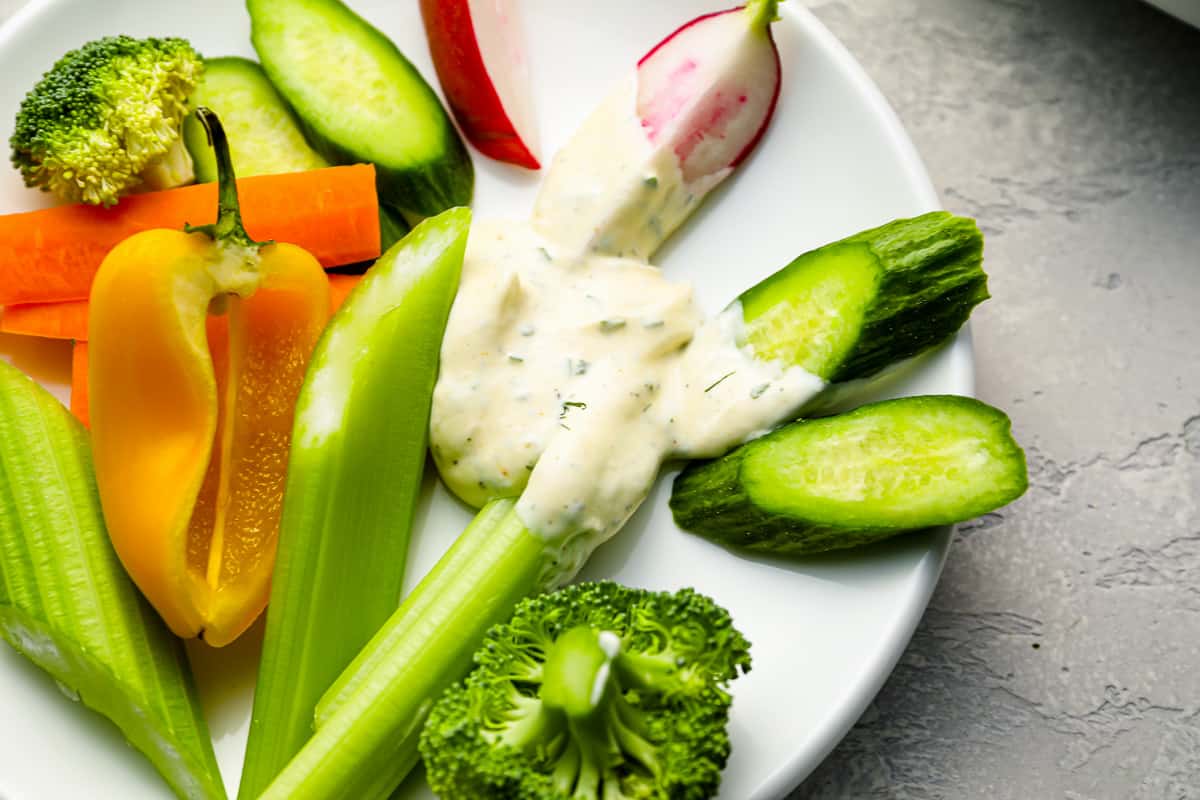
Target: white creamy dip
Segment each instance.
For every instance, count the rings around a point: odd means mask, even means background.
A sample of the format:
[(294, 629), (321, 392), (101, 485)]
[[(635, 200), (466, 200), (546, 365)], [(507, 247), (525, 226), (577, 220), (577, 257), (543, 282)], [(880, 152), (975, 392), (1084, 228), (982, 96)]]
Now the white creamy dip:
[(637, 116), (637, 75), (633, 72), (594, 111), (555, 158), (541, 188), (535, 206), (532, 227), (569, 251), (649, 259), (658, 246), (683, 222), (713, 188), (733, 171), (729, 166), (685, 182), (675, 151), (668, 145), (653, 148)]
[(672, 457), (714, 457), (788, 419), (823, 388), (823, 381), (801, 368), (756, 360), (748, 346), (738, 346), (741, 309), (736, 305), (705, 321), (687, 284), (669, 281), (645, 260), (728, 170), (685, 185), (673, 152), (656, 151), (645, 138), (634, 110), (635, 83), (627, 81), (598, 109), (555, 160), (540, 195), (533, 222), (477, 222), (470, 233), (460, 288), (449, 318), (431, 418), (431, 449), (445, 483), (466, 502), (477, 507), (496, 497), (521, 495), (516, 510), (524, 524), (555, 550), (555, 584), (571, 579), (599, 543), (614, 535), (645, 498), (663, 462)]

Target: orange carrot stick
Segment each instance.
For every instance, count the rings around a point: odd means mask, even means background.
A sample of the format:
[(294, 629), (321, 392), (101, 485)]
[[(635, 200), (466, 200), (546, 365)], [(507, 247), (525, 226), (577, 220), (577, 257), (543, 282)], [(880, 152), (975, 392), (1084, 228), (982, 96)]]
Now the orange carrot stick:
[(330, 289), (331, 311), (336, 312), (340, 307), (350, 292), (358, 283), (362, 276), (360, 275), (352, 275), (332, 274), (328, 275), (330, 282)]
[(87, 331), (87, 300), (70, 301), (51, 303), (35, 303), (5, 307), (0, 314), (0, 332), (39, 337), (83, 341), (88, 338)]
[[(6, 307), (0, 314), (0, 333), (6, 333), (47, 338), (86, 341), (88, 337), (88, 300), (48, 303), (33, 303)], [(349, 293), (363, 276), (355, 275), (329, 274), (331, 310), (336, 311)]]
[(73, 347), (72, 356), (72, 364), (70, 410), (80, 421), (85, 427), (89, 427), (88, 377), (88, 346), (86, 341), (76, 341)]
[[(0, 305), (68, 301), (88, 298), (92, 277), (110, 248), (131, 235), (144, 230), (212, 223), (216, 215), (216, 183), (211, 183), (125, 197), (114, 208), (74, 205), (0, 216)], [(243, 217), (251, 238), (293, 243), (312, 253), (326, 268), (375, 258), (381, 253), (374, 166), (356, 165), (293, 173), (250, 177), (238, 181)]]

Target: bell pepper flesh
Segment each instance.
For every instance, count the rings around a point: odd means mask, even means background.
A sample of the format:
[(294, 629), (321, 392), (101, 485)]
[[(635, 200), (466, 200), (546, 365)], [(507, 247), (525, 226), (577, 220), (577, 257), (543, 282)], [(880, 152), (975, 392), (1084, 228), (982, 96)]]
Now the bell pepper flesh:
[(230, 298), (227, 325), (209, 323), (209, 342), (217, 378), (218, 426), (209, 467), (188, 528), (188, 569), (198, 597), (207, 599), (205, 640), (216, 647), (229, 643), (248, 627), (266, 606), (274, 560), (293, 419), (292, 407), (302, 385), (308, 360), (328, 316), (328, 283), (323, 273), (307, 269), (303, 259), (289, 263), (287, 271), (268, 272), (256, 292), (246, 299)]
[[(308, 358), (329, 315), (329, 284), (316, 258), (290, 244), (256, 245), (245, 236), (236, 213), (236, 191), (231, 168), (221, 198), (222, 214), (213, 229), (189, 232), (154, 229), (126, 239), (109, 253), (97, 274), (89, 303), (88, 384), (97, 480), (112, 543), (128, 572), (174, 633), (185, 638), (202, 635), (214, 647), (229, 643), (261, 613), (269, 593), (293, 410)], [(224, 133), (213, 132), (219, 158)]]

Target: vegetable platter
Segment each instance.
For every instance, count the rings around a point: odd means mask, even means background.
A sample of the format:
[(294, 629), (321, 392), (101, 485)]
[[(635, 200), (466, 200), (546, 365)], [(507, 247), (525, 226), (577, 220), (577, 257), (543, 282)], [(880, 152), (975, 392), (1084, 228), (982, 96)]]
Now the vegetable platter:
[[(718, 796), (759, 799), (783, 798), (832, 749), (873, 697), (903, 650), (928, 600), (948, 550), (946, 527), (903, 536), (865, 549), (798, 559), (731, 551), (676, 527), (667, 501), (680, 464), (671, 463), (619, 536), (599, 548), (579, 577), (668, 592), (692, 586), (724, 607), (752, 646), (753, 670), (732, 684), (731, 755)], [(784, 3), (771, 29), (782, 61), (782, 89), (773, 121), (755, 150), (658, 251), (653, 261), (673, 280), (691, 282), (699, 308), (710, 314), (804, 252), (899, 217), (913, 217), (940, 206), (919, 157), (886, 102), (850, 55), (812, 15), (795, 3)], [(651, 4), (619, 0), (588, 8), (547, 0), (522, 4), (535, 124), (523, 113), (519, 125), (546, 166), (597, 104), (645, 52), (684, 21), (721, 7), (701, 0)], [(78, 705), (64, 703), (55, 682), (4, 646), (0, 651), (0, 797), (169, 797), (167, 786), (110, 724)], [(61, 54), (101, 35), (182, 36), (206, 56), (255, 56), (246, 6), (234, 0), (193, 3), (132, 0), (103, 4), (82, 0), (33, 0), (0, 31), (0, 125), (10, 125), (23, 95)], [(218, 650), (192, 639), (186, 647), (229, 796), (237, 794), (263, 628), (261, 621), (230, 646)], [(430, 123), (434, 167), (411, 167), (411, 153), (374, 153), (380, 197), (410, 220), (462, 201), (471, 191), (464, 150), (447, 126)], [(971, 345), (965, 329), (954, 340), (862, 388), (855, 400), (928, 394), (970, 395), (973, 388)], [(428, 470), (420, 489), (404, 585), (413, 588), (475, 515)], [(473, 219), (523, 219), (532, 212), (541, 174), (490, 161), (471, 149), (474, 171)], [(418, 4), (354, 0), (351, 7), (393, 41), (431, 85), (438, 86)], [(0, 356), (30, 374), (66, 402), (70, 380), (70, 347), (0, 334)], [(383, 108), (369, 118), (307, 131), (316, 149), (307, 168), (361, 156), (337, 137), (392, 122)], [(0, 171), (0, 211), (13, 212), (49, 205), (49, 198), (24, 187), (16, 171)], [(292, 76), (322, 68), (281, 58), (263, 59), (266, 75), (286, 94)], [(400, 796), (431, 797), (418, 769), (401, 785)], [(304, 402), (321, 419), (320, 381), (307, 384)], [(523, 145), (499, 149), (527, 167), (538, 162)], [(265, 25), (255, 31), (256, 43), (286, 42), (286, 35)], [(274, 0), (251, 0), (254, 13), (269, 15)], [(118, 408), (117, 395), (101, 399), (101, 409)], [(288, 94), (303, 115), (308, 99)], [(332, 339), (317, 353), (338, 353)], [(202, 142), (204, 133), (194, 128), (187, 136)], [(397, 216), (396, 239), (407, 225)], [(381, 414), (378, 399), (364, 407)], [(414, 236), (437, 236), (422, 227)]]

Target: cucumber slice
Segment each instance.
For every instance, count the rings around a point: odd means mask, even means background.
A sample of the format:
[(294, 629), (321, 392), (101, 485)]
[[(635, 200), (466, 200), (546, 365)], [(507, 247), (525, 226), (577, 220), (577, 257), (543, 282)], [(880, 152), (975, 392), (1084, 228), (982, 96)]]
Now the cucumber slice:
[(274, 578), (239, 796), (256, 798), (310, 738), (317, 701), (399, 606), (410, 531), (426, 458), (428, 422), (443, 333), (458, 283), (471, 215), (467, 209), (453, 209), (426, 221), (376, 262), (331, 321), (313, 355), (297, 403)]
[[(220, 116), (229, 135), (231, 154), (236, 173), (241, 177), (304, 171), (328, 167), (331, 163), (309, 146), (296, 116), (271, 84), (261, 66), (254, 61), (238, 57), (206, 59), (204, 77), (189, 101), (193, 107), (207, 106)], [(198, 182), (216, 181), (216, 164), (206, 131), (193, 114), (185, 118), (183, 129), (184, 141), (192, 157)], [(380, 205), (380, 225), (381, 253), (408, 233), (409, 227), (399, 212)]]
[(714, 461), (689, 466), (675, 480), (670, 505), (678, 526), (727, 545), (774, 553), (807, 554), (862, 545), (908, 531), (967, 520), (1013, 501), (1027, 489), (1025, 455), (1010, 434), (1010, 421), (1004, 413), (974, 399), (954, 396), (923, 396), (873, 403), (841, 416), (796, 423), (751, 442)]
[(830, 382), (841, 382), (871, 376), (891, 364), (919, 354), (949, 339), (967, 320), (974, 306), (988, 298), (987, 277), (982, 268), (982, 237), (973, 220), (940, 211), (909, 219), (897, 220), (804, 254), (739, 297), (745, 325), (740, 343), (750, 345), (758, 358), (798, 365)]
[[(202, 80), (188, 101), (192, 107), (207, 107), (218, 114), (227, 131), (235, 171), (241, 177), (312, 170), (330, 166), (329, 162), (309, 146), (295, 116), (268, 80), (260, 65), (250, 60), (237, 57), (205, 59), (205, 70)], [(204, 128), (193, 114), (184, 120), (183, 136), (194, 163), (197, 182), (211, 182), (217, 179), (215, 159)]]
[(9, 364), (0, 361), (0, 637), (70, 690), (86, 705), (114, 722), (132, 745), (146, 755), (180, 798), (225, 798), (224, 789), (183, 648), (132, 584), (111, 546), (103, 522), (86, 430), (48, 393)]
[(433, 215), (450, 207), (470, 203), (474, 173), (465, 147), (433, 90), (390, 40), (338, 0), (246, 0), (252, 23), (251, 40), (272, 83), (298, 114), (311, 144), (333, 163), (370, 162), (376, 164), (380, 202), (419, 216)]

